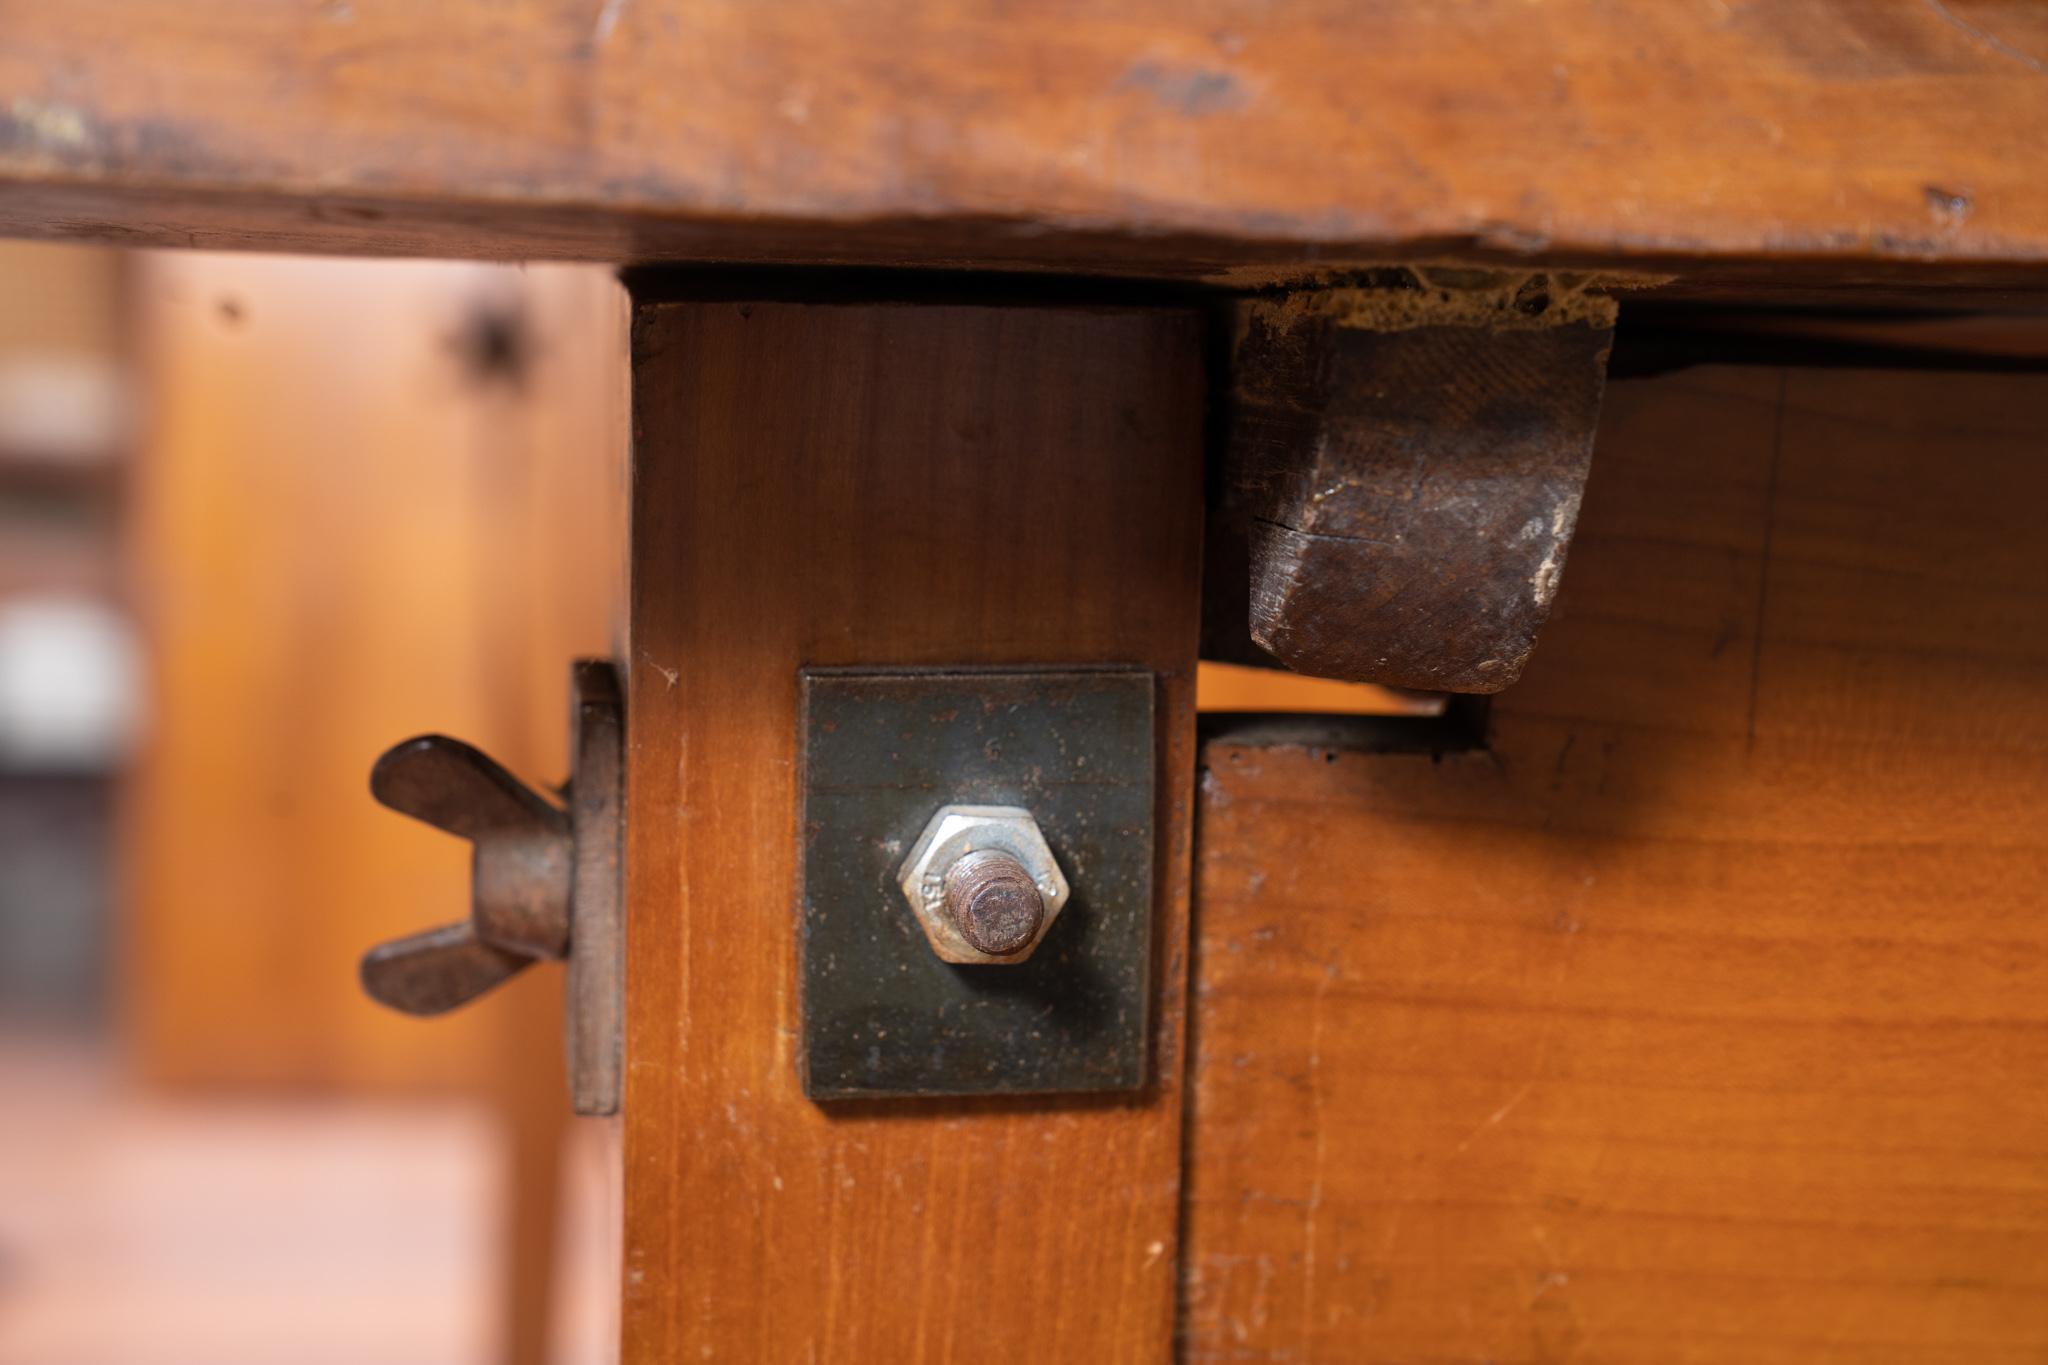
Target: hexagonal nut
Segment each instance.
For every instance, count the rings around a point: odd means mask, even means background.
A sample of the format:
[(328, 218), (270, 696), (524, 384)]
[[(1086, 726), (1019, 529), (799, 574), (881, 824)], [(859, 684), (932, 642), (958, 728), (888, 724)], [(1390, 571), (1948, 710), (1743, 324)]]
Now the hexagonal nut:
[[(1070, 896), (1070, 888), (1031, 813), (1022, 807), (947, 805), (932, 817), (899, 870), (899, 884), (937, 957), (955, 964), (1006, 964), (1026, 961), (1052, 926)], [(988, 851), (1007, 854), (1023, 866), (1037, 889), (1045, 910), (1035, 934), (1016, 952), (998, 955), (980, 951), (961, 933), (946, 905), (945, 880), (949, 868), (969, 854)]]

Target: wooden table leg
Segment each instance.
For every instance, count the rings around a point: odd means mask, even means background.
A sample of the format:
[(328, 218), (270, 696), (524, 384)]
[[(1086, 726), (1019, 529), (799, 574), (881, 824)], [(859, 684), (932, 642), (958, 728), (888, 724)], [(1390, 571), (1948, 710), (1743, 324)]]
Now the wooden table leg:
[[(624, 1360), (1167, 1360), (1171, 1350), (1179, 1193), (1180, 1071), (1201, 508), (1202, 346), (1199, 319), (1180, 310), (933, 304), (643, 301), (634, 322), (635, 455), (631, 558)], [(1149, 1089), (1129, 1096), (812, 1104), (801, 1093), (796, 1052), (797, 675), (803, 665), (1114, 664), (1146, 666), (1159, 675), (1155, 1044)]]

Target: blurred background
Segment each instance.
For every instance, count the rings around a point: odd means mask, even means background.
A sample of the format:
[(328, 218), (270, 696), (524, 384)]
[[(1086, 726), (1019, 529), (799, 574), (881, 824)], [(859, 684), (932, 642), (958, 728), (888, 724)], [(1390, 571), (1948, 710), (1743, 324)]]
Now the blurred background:
[(114, 251), (0, 244), (0, 1049), (0, 1363), (598, 1360), (611, 1336), (606, 1126), (570, 1121), (559, 1059), (558, 973), (533, 972), (459, 1015), (422, 1023), (371, 1006), (354, 983), (354, 961), (368, 943), (466, 913), (467, 845), (377, 807), (366, 794), (368, 764), (391, 742), (434, 729), (470, 739), (536, 784), (565, 775), (568, 660), (610, 652), (622, 599), (624, 304), (607, 270)]
[[(559, 972), (533, 971), (454, 1016), (420, 1022), (374, 1007), (356, 987), (355, 962), (368, 944), (466, 914), (468, 845), (378, 807), (366, 792), (369, 764), (391, 743), (432, 730), (471, 740), (536, 786), (565, 776), (569, 660), (614, 652), (624, 600), (626, 331), (623, 295), (607, 270), (0, 245), (0, 1043), (0, 1365), (603, 1361), (613, 1354), (615, 1159), (609, 1125), (570, 1119), (560, 1059)], [(1441, 700), (1204, 664), (1204, 709), (1438, 713)]]

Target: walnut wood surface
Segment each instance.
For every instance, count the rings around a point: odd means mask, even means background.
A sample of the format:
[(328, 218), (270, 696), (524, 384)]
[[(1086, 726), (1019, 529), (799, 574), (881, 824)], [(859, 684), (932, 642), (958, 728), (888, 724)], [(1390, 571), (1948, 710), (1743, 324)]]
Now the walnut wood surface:
[(1146, 0), (1007, 6), (972, 0), (508, 0), (490, 5), (344, 0), (284, 5), (228, 0), (5, 0), (0, 14), (0, 232), (162, 244), (458, 255), (1044, 266), (1251, 278), (1299, 275), (1339, 261), (1418, 255), (1794, 267), (1805, 277), (2016, 280), (2048, 258), (2048, 181), (2037, 172), (2048, 121), (2048, 10), (2006, 0), (1479, 0), (1453, 5), (1397, 0)]
[[(1170, 1352), (1179, 1186), (1180, 1086), (1202, 447), (1201, 326), (1178, 311), (721, 302), (645, 304), (637, 312), (629, 698), (628, 977), (623, 1348), (625, 1361), (1164, 1361)], [(1141, 664), (1160, 673), (1156, 1082), (1137, 1097), (878, 1102), (820, 1107), (802, 1097), (796, 1052), (797, 676), (803, 665), (1004, 665), (1093, 663)]]
[(2048, 1100), (2048, 706), (2048, 548), (2037, 519), (2048, 485), (2048, 385), (2040, 377), (1702, 370), (1611, 387), (1564, 598), (1522, 683), (1496, 700), (1494, 752), (1431, 759), (1208, 745), (1203, 756), (1184, 1330), (1187, 1361), (1801, 1362), (2027, 1363), (2048, 1354)]

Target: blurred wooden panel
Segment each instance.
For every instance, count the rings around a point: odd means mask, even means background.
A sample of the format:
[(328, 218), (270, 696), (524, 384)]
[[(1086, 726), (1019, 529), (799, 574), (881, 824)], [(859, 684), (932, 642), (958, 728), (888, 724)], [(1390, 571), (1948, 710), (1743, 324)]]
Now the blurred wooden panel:
[(2041, 377), (1722, 370), (1613, 386), (1563, 603), (1521, 685), (1497, 699), (1493, 752), (1430, 759), (1209, 745), (1202, 778), (1184, 1343), (1187, 1361), (1842, 1362), (1991, 1365), (2048, 1359), (2048, 763), (2048, 543), (2037, 522), (2048, 493), (2048, 384)]
[(0, 241), (0, 602), (18, 595), (55, 593), (108, 600), (118, 591), (114, 524), (128, 437), (122, 322), (121, 253), (108, 248)]
[(121, 292), (123, 253), (104, 247), (24, 242), (0, 242), (0, 278), (6, 279), (6, 306), (0, 309), (0, 359), (21, 354), (55, 353), (113, 359), (123, 353)]
[(355, 985), (355, 959), (372, 940), (458, 917), (466, 909), (467, 845), (378, 807), (367, 794), (368, 765), (385, 746), (418, 731), (441, 730), (478, 743), (531, 781), (559, 782), (566, 768), (567, 661), (610, 649), (622, 574), (624, 314), (618, 287), (601, 271), (161, 254), (140, 263), (136, 296), (149, 419), (138, 482), (133, 577), (154, 658), (152, 731), (133, 797), (127, 1039), (143, 1074), (156, 1082), (364, 1087), (475, 1086), (491, 1078), (496, 1049), (520, 1003), (553, 1026), (544, 973), (447, 1020), (417, 1022), (370, 1005)]

